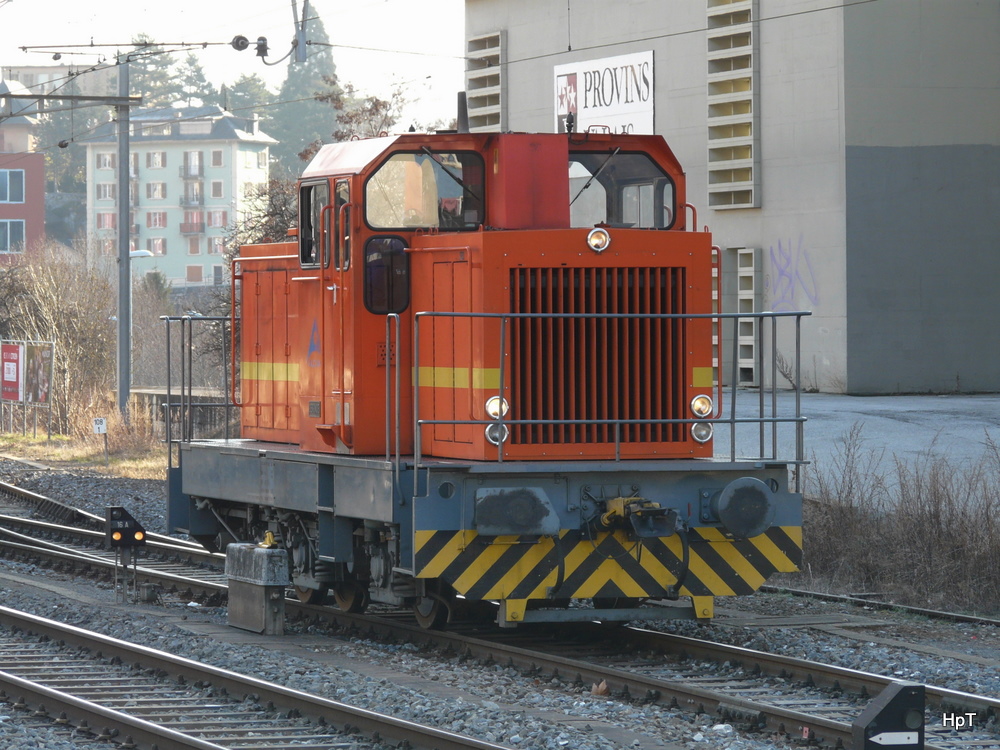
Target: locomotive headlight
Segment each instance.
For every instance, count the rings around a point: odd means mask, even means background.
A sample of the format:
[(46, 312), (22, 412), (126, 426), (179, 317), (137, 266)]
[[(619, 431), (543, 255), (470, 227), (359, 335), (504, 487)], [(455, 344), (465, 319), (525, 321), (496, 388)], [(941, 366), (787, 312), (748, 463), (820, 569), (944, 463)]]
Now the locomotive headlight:
[(712, 437), (714, 430), (712, 425), (708, 423), (694, 423), (691, 427), (691, 433), (692, 437), (696, 442), (704, 444), (709, 441)]
[(714, 404), (712, 398), (707, 395), (701, 394), (695, 396), (690, 403), (690, 407), (693, 413), (698, 417), (707, 417), (712, 413)]
[(506, 399), (499, 396), (493, 396), (488, 399), (485, 405), (485, 410), (488, 416), (492, 419), (498, 419), (502, 416), (506, 416), (509, 410), (509, 405)]
[(609, 232), (605, 228), (597, 227), (590, 231), (587, 237), (587, 243), (590, 249), (600, 254), (609, 247), (611, 240)]
[(510, 432), (507, 426), (494, 423), (489, 425), (485, 429), (485, 435), (487, 440), (493, 445), (497, 446), (508, 439)]

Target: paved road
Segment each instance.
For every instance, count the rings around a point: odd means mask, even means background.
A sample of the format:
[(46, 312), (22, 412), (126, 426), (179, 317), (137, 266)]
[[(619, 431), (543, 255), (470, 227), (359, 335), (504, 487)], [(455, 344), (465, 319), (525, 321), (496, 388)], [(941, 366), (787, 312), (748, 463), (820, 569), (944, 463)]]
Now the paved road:
[[(807, 419), (804, 429), (805, 456), (819, 469), (834, 465), (852, 431), (860, 442), (862, 450), (882, 455), (882, 467), (891, 467), (894, 457), (909, 463), (930, 457), (946, 459), (952, 465), (979, 460), (990, 449), (989, 441), (1000, 447), (1000, 394), (974, 395), (881, 396), (863, 397), (823, 394), (802, 394), (801, 411)], [(757, 430), (741, 426), (737, 431), (737, 455), (757, 455)], [(789, 424), (779, 427), (779, 457), (786, 457), (794, 451), (794, 431)], [(739, 391), (737, 395), (737, 417), (757, 408), (758, 398), (757, 392)], [(789, 392), (778, 392), (777, 413), (780, 417), (794, 417), (794, 398)], [(715, 443), (717, 453), (729, 450), (728, 428), (720, 425)], [(724, 415), (729, 416), (730, 393), (724, 396)], [(765, 403), (770, 409), (770, 394)]]

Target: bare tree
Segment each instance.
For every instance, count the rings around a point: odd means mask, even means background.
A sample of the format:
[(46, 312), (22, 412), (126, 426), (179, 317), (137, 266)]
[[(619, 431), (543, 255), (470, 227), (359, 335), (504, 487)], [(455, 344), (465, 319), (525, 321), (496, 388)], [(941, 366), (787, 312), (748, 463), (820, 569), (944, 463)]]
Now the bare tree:
[(5, 339), (55, 343), (50, 400), (53, 429), (64, 432), (70, 431), (70, 414), (95, 399), (107, 395), (114, 386), (116, 369), (116, 329), (114, 318), (117, 296), (109, 278), (75, 259), (62, 248), (45, 247), (25, 254), (19, 264), (3, 269), (0, 279), (4, 302), (0, 315), (0, 332)]

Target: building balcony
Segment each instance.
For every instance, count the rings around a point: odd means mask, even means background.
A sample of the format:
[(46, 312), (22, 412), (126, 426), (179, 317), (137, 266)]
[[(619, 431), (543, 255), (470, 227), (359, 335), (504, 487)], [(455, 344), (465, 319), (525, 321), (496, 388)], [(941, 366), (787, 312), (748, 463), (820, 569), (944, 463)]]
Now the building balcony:
[(182, 207), (196, 207), (204, 205), (204, 195), (182, 195), (179, 200), (179, 205)]
[(180, 223), (180, 232), (184, 235), (189, 235), (204, 234), (206, 226), (204, 222), (192, 222), (188, 223)]
[(204, 177), (204, 166), (200, 164), (193, 164), (191, 165), (184, 165), (179, 168), (179, 176), (183, 179), (196, 179)]

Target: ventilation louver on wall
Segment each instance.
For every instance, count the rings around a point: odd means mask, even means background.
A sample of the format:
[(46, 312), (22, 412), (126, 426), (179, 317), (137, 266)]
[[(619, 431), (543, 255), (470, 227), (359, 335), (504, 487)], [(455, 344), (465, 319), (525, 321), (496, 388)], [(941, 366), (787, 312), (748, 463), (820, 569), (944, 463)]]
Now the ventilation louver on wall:
[[(761, 385), (761, 374), (759, 370), (760, 320), (751, 317), (727, 321), (724, 326), (724, 338), (722, 344), (723, 368), (721, 374), (724, 383), (731, 386), (756, 387)], [(757, 248), (738, 247), (726, 249), (723, 259), (724, 296), (727, 301), (726, 313), (737, 313), (749, 315), (760, 311), (762, 288), (761, 279), (760, 252)], [(732, 365), (734, 356), (736, 360), (735, 373)], [(737, 337), (734, 348), (733, 335)]]
[(759, 156), (757, 0), (708, 0), (707, 23), (708, 97), (708, 205), (713, 209), (760, 208)]
[(493, 33), (471, 38), (467, 42), (467, 56), (466, 89), (470, 132), (501, 132), (507, 129), (506, 103), (505, 99), (506, 71), (505, 32), (499, 31)]

